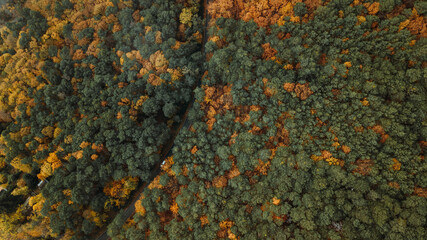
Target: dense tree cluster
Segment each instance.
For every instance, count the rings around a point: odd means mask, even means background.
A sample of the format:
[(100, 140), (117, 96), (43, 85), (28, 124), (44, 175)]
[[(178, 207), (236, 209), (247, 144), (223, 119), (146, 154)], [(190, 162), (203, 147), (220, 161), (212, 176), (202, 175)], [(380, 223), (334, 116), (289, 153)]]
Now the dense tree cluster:
[(220, 18), (218, 17), (239, 19), (247, 22), (251, 20), (257, 23), (258, 26), (263, 27), (268, 27), (274, 24), (283, 25), (285, 21), (285, 16), (290, 18), (286, 21), (299, 22), (306, 22), (314, 17), (313, 12), (324, 2), (321, 0), (291, 0), (287, 1), (275, 0), (237, 0), (233, 1), (221, 0), (215, 0), (210, 4), (208, 9), (210, 14), (213, 18)]
[[(20, 179), (29, 179), (28, 183), (20, 183), (20, 197), (27, 197), (35, 179), (50, 179), (39, 195), (31, 197), (29, 204), (35, 212), (49, 218), (53, 233), (71, 235), (80, 239), (108, 222), (108, 212), (122, 206), (139, 183), (148, 180), (154, 167), (160, 159), (162, 148), (170, 139), (172, 130), (179, 123), (186, 105), (191, 99), (191, 92), (201, 74), (201, 20), (198, 14), (198, 1), (118, 1), (30, 0), (17, 7), (20, 17), (8, 23), (2, 32), (2, 43), (0, 62), (2, 73), (0, 108), (2, 121), (1, 158), (2, 170), (9, 179), (0, 179), (11, 192)], [(192, 14), (180, 23), (180, 16), (189, 10)], [(13, 199), (8, 197), (5, 206)]]
[[(110, 225), (109, 234), (114, 239), (336, 239), (422, 239), (426, 235), (427, 197), (427, 177), (424, 156), (427, 132), (426, 124), (425, 35), (424, 4), (419, 0), (406, 5), (399, 1), (332, 1), (317, 7), (307, 21), (292, 21), (290, 16), (284, 17), (284, 23), (263, 25), (256, 21), (247, 21), (240, 15), (220, 15), (210, 31), (210, 40), (205, 46), (208, 59), (201, 86), (195, 90), (196, 102), (190, 114), (192, 125), (188, 130), (182, 129), (175, 142), (174, 155), (166, 161), (160, 174), (143, 193), (136, 205), (137, 214), (128, 221), (121, 216)], [(305, 13), (306, 1), (293, 6), (293, 13), (301, 15)], [(225, 12), (227, 1), (214, 1), (209, 10), (224, 4), (220, 11)], [(251, 1), (233, 1), (241, 4)]]
[[(0, 239), (92, 239), (109, 224), (107, 234), (114, 239), (421, 239), (427, 234), (427, 171), (424, 154), (427, 144), (426, 19), (427, 4), (420, 0), (403, 1), (399, 0), (211, 0), (202, 8), (200, 0), (22, 0), (2, 9), (10, 13), (0, 25)], [(131, 194), (155, 176), (135, 204), (135, 214), (129, 220), (120, 209), (126, 206)], [(161, 172), (155, 177), (156, 170), (185, 114), (190, 126), (179, 131), (171, 154), (161, 165)], [(205, 30), (201, 17), (203, 10), (209, 14), (210, 28)], [(37, 187), (40, 180), (47, 182), (41, 190)], [(187, 115), (185, 107), (192, 101), (193, 105)]]

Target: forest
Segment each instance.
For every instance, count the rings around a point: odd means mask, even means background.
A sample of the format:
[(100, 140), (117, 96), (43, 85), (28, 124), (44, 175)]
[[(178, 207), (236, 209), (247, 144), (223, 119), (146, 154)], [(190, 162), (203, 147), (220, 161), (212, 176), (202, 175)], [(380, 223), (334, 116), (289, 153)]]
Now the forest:
[(128, 240), (151, 239), (396, 239), (423, 239), (427, 232), (427, 166), (424, 155), (427, 145), (427, 44), (427, 2), (418, 0), (199, 0), (8, 0), (0, 9), (0, 239), (99, 239)]

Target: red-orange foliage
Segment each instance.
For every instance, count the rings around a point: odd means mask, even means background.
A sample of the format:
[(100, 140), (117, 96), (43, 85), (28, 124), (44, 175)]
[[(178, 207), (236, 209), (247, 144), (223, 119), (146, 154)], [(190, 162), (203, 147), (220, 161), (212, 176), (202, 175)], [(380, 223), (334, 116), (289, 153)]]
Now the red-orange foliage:
[(134, 177), (126, 177), (119, 180), (113, 181), (107, 184), (104, 188), (104, 193), (108, 196), (115, 198), (125, 198), (129, 195), (131, 191), (135, 189), (138, 178)]
[(312, 93), (313, 95), (313, 90), (312, 92), (308, 85), (310, 84), (306, 83), (304, 84), (296, 84), (295, 88), (295, 92), (300, 99), (303, 100), (307, 99)]
[(237, 166), (233, 163), (232, 168), (229, 172), (227, 176), (228, 179), (231, 179), (240, 175), (240, 172)]
[(202, 228), (203, 226), (209, 224), (209, 221), (207, 216), (205, 215), (204, 215), (200, 217), (201, 224)]
[(409, 19), (406, 20), (400, 23), (399, 28), (399, 30), (406, 28), (414, 35), (417, 35), (418, 38), (426, 38), (427, 36), (427, 21), (422, 15), (418, 15), (418, 13), (415, 8), (412, 10), (412, 14)]
[(205, 101), (201, 102), (202, 108), (206, 114), (206, 122), (208, 126), (208, 131), (212, 130), (213, 125), (217, 120), (213, 117), (217, 114), (223, 114), (227, 111), (235, 107), (232, 102), (231, 89), (231, 85), (227, 85), (222, 87), (211, 87), (203, 86), (205, 93)]
[(273, 60), (276, 58), (272, 59), (277, 54), (277, 50), (276, 50), (270, 46), (270, 43), (266, 43), (261, 45), (264, 50), (264, 52), (262, 56), (263, 59), (269, 59)]
[(357, 172), (358, 173), (365, 176), (366, 175), (368, 175), (371, 169), (371, 165), (372, 167), (374, 165), (373, 161), (369, 159), (363, 160), (359, 159), (354, 163), (357, 167), (354, 171), (353, 169), (353, 173)]
[(146, 212), (145, 208), (142, 205), (143, 196), (142, 194), (142, 198), (135, 202), (135, 209), (136, 213), (141, 214), (139, 215), (144, 216)]
[(214, 178), (212, 182), (213, 186), (217, 188), (222, 188), (226, 186), (227, 186), (227, 178), (224, 176), (218, 176)]
[(198, 151), (198, 149), (196, 145), (192, 147), (194, 148), (191, 149), (191, 153), (194, 154)]
[(351, 152), (351, 148), (345, 145), (343, 145), (341, 149), (343, 152), (347, 154)]
[(414, 194), (421, 197), (426, 198), (427, 198), (427, 188), (417, 187), (417, 185), (414, 189)]
[(375, 15), (379, 11), (380, 3), (378, 2), (374, 2), (372, 3), (363, 3), (363, 4), (366, 8), (367, 9), (369, 14), (371, 15)]
[(291, 92), (295, 92), (297, 97), (303, 100), (307, 99), (310, 95), (314, 93), (309, 87), (309, 83), (302, 84), (298, 83), (297, 84), (293, 83), (285, 83), (283, 86), (286, 91)]
[(388, 139), (389, 135), (385, 133), (385, 132), (381, 125), (376, 125), (372, 127), (367, 127), (376, 133), (381, 135), (381, 138), (380, 143), (383, 143)]
[(322, 0), (232, 0), (214, 0), (208, 6), (208, 13), (214, 18), (220, 18), (218, 17), (241, 19), (245, 21), (254, 20), (260, 27), (267, 27), (273, 24), (283, 25), (285, 16), (291, 17), (290, 21), (297, 22), (301, 22), (300, 18), (294, 15), (293, 8), (296, 3), (303, 2), (307, 5), (308, 13), (303, 19), (305, 21), (309, 19), (315, 9), (322, 4)]

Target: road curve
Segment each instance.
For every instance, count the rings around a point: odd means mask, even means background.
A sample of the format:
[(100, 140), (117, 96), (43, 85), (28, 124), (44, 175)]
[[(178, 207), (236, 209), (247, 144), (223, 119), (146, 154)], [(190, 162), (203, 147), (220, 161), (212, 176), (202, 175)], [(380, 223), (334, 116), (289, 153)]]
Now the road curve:
[[(164, 160), (172, 155), (172, 149), (174, 145), (174, 141), (176, 137), (184, 126), (187, 129), (189, 129), (191, 125), (188, 119), (188, 114), (193, 105), (195, 100), (194, 95), (194, 91), (192, 94), (192, 101), (188, 105), (182, 121), (168, 145), (164, 149), (161, 160), (154, 168), (150, 177), (151, 181), (160, 173), (160, 167)], [(127, 220), (133, 216), (135, 212), (135, 202), (139, 199), (141, 195), (144, 190), (151, 182), (145, 182), (133, 195), (132, 201), (130, 203), (127, 208), (125, 208), (123, 213), (123, 217)], [(204, 47), (206, 43), (207, 39), (207, 32), (208, 24), (210, 17), (207, 12), (207, 5), (209, 2), (209, 0), (203, 0), (203, 18), (205, 22), (203, 32), (202, 51), (203, 55), (205, 55), (204, 51)], [(105, 240), (110, 239), (107, 233), (107, 228), (105, 228), (103, 232), (95, 239), (100, 240)], [(197, 86), (200, 86), (201, 82), (200, 78), (197, 83)]]

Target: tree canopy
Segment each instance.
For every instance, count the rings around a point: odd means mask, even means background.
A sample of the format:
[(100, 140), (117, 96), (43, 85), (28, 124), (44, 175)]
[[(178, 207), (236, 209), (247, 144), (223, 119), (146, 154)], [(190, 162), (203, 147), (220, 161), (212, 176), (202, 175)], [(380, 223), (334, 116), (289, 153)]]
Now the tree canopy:
[[(426, 95), (426, 7), (424, 1), (348, 0), (209, 0), (205, 6), (198, 0), (108, 0), (88, 1), (66, 0), (24, 0), (4, 5), (0, 12), (7, 12), (0, 29), (0, 239), (95, 239), (103, 230), (113, 239), (420, 239), (427, 235), (427, 177), (424, 153), (427, 145)], [(129, 218), (125, 209), (136, 196), (135, 213)]]

